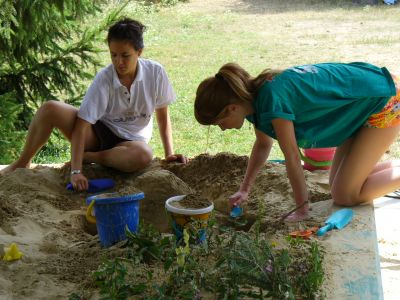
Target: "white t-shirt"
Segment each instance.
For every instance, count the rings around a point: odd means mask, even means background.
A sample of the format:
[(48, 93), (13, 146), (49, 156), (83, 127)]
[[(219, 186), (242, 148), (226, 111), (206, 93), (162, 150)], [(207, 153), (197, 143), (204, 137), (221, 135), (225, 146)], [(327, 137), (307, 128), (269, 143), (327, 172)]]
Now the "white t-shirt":
[(123, 139), (132, 140), (141, 140), (148, 143), (152, 135), (153, 123), (153, 114), (155, 109), (167, 106), (175, 100), (176, 96), (164, 68), (158, 63), (151, 60), (139, 58), (136, 77), (129, 90), (121, 84), (115, 69), (112, 64), (99, 71), (89, 88), (86, 94), (78, 112), (78, 117), (92, 124), (100, 120), (115, 134)]

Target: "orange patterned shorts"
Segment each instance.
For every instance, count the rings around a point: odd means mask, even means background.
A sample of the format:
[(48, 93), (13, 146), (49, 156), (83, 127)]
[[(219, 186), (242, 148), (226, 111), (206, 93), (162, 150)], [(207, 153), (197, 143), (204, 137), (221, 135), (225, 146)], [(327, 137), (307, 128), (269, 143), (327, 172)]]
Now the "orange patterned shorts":
[(396, 87), (396, 95), (390, 98), (387, 103), (382, 109), (381, 111), (375, 114), (371, 115), (364, 125), (365, 127), (374, 128), (388, 128), (398, 126), (400, 125), (400, 78), (392, 74), (393, 79)]

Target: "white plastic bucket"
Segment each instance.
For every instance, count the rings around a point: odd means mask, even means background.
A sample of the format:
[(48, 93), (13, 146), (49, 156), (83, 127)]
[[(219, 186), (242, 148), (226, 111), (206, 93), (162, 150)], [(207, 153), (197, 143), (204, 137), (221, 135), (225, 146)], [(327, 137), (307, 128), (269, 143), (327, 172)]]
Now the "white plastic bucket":
[(212, 202), (210, 206), (204, 208), (196, 209), (189, 209), (172, 206), (172, 202), (180, 201), (186, 197), (186, 195), (179, 195), (170, 198), (166, 200), (165, 206), (171, 220), (171, 225), (178, 240), (182, 239), (183, 235), (183, 229), (188, 228), (192, 235), (196, 235), (195, 239), (197, 243), (202, 243), (206, 237), (206, 233), (207, 225), (210, 214), (214, 208), (214, 204)]

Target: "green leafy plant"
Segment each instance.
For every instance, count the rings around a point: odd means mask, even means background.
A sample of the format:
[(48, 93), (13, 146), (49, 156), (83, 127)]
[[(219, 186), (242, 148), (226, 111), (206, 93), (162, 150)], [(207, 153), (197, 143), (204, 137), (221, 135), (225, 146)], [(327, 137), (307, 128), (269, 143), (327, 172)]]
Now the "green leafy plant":
[(127, 246), (129, 246), (131, 250), (131, 256), (138, 260), (140, 262), (150, 263), (154, 260), (161, 261), (165, 256), (167, 251), (171, 251), (171, 245), (175, 242), (175, 238), (171, 236), (167, 236), (163, 237), (153, 226), (146, 224), (140, 224), (138, 233), (133, 233), (126, 227), (127, 242)]
[[(141, 299), (200, 299), (205, 291), (220, 299), (235, 299), (246, 298), (263, 299), (269, 297), (275, 299), (315, 299), (321, 295), (320, 290), (324, 277), (322, 266), (322, 254), (316, 242), (289, 238), (285, 241), (287, 246), (276, 247), (269, 242), (264, 233), (253, 233), (238, 231), (234, 228), (213, 226), (214, 233), (207, 236), (207, 245), (192, 243), (189, 230), (184, 229), (183, 238), (178, 244), (174, 236), (161, 234), (152, 227), (142, 224), (138, 233), (127, 232), (128, 239), (123, 247), (128, 249), (126, 256), (107, 261), (94, 273), (96, 282), (104, 299), (125, 299), (132, 295)], [(160, 277), (153, 274), (160, 274), (160, 265), (164, 273)]]
[(162, 294), (158, 293), (152, 297), (166, 299), (200, 299), (200, 291), (199, 286), (201, 283), (201, 279), (199, 275), (201, 276), (201, 267), (197, 259), (192, 254), (190, 247), (190, 236), (188, 231), (184, 228), (183, 236), (183, 240), (181, 244), (175, 248), (175, 253), (176, 257), (175, 264), (169, 264), (164, 270), (169, 271), (169, 275), (166, 281), (159, 287), (158, 291), (162, 291)]
[(81, 300), (82, 298), (80, 294), (73, 292), (75, 293), (73, 293), (69, 296), (68, 300)]
[(217, 260), (214, 273), (221, 278), (218, 285), (214, 286), (219, 297), (236, 299), (243, 297), (261, 299), (266, 296), (275, 299), (314, 299), (320, 294), (319, 290), (323, 282), (322, 255), (316, 242), (307, 242), (290, 240), (287, 248), (275, 249), (263, 234), (258, 241), (250, 233), (232, 231), (225, 243), (216, 250)]
[(6, 164), (14, 158), (15, 158), (18, 153), (21, 146), (21, 142), (24, 132), (17, 129), (19, 127), (16, 121), (20, 112), (22, 111), (22, 108), (14, 102), (15, 96), (15, 92), (7, 92), (0, 95), (0, 160), (0, 164)]
[(324, 279), (324, 274), (322, 264), (323, 259), (323, 255), (319, 248), (317, 243), (314, 241), (310, 243), (309, 250), (310, 250), (309, 255), (303, 257), (300, 256), (299, 260), (295, 267), (294, 274), (300, 274), (300, 276), (295, 277), (297, 281), (296, 285), (298, 288), (298, 293), (305, 297), (303, 298), (310, 299), (314, 299), (316, 292), (322, 284)]
[[(108, 11), (107, 16), (101, 16), (101, 12), (107, 2), (103, 0), (83, 0), (79, 1), (69, 0), (43, 1), (10, 1), (0, 0), (1, 12), (0, 37), (0, 101), (2, 120), (6, 120), (5, 131), (0, 131), (0, 139), (8, 143), (7, 148), (20, 148), (20, 142), (14, 139), (14, 135), (10, 134), (10, 130), (21, 131), (27, 129), (33, 114), (40, 105), (46, 101), (56, 99), (73, 104), (79, 103), (86, 88), (85, 81), (92, 78), (94, 69), (100, 65), (97, 55), (100, 51), (98, 45), (104, 38), (104, 30), (117, 19), (126, 4), (123, 3)], [(15, 157), (15, 153), (7, 152), (0, 147), (0, 157)], [(96, 22), (88, 22), (92, 17), (96, 18)]]
[(137, 284), (131, 284), (127, 282), (126, 278), (128, 274), (128, 270), (126, 264), (124, 264), (122, 259), (117, 258), (111, 261), (105, 261), (95, 273), (94, 271), (94, 277), (102, 295), (102, 299), (111, 299), (115, 300), (124, 299), (131, 295), (137, 295), (142, 293), (146, 289), (145, 285), (141, 283)]

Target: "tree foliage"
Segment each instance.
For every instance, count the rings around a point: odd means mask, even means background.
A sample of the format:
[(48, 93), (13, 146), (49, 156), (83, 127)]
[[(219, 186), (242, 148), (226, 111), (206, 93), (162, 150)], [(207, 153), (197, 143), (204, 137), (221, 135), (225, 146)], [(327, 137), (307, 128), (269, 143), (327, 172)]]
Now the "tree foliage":
[(14, 121), (17, 119), (18, 115), (21, 111), (20, 107), (14, 101), (15, 97), (15, 93), (4, 93), (0, 95), (0, 163), (4, 164), (9, 160), (17, 155), (17, 150), (14, 145), (18, 145), (22, 135), (22, 132), (17, 131), (15, 128)]
[(99, 65), (95, 54), (99, 52), (97, 46), (100, 39), (104, 39), (105, 29), (117, 19), (125, 4), (118, 5), (106, 15), (102, 16), (102, 10), (108, 1), (102, 0), (53, 0), (47, 1), (25, 0), (16, 1), (8, 0), (0, 0), (0, 62), (0, 115), (1, 121), (0, 130), (0, 156), (3, 163), (14, 156), (10, 148), (20, 148), (16, 144), (15, 137), (21, 131), (26, 129), (34, 112), (44, 102), (51, 99), (57, 99), (76, 105), (81, 98), (85, 89), (83, 82), (93, 76), (88, 70)]

